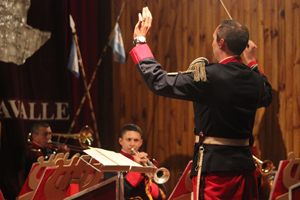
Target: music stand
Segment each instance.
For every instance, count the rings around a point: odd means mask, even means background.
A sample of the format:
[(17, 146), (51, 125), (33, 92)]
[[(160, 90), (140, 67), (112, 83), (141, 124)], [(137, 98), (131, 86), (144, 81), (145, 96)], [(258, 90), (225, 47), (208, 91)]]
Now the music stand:
[[(78, 193), (64, 199), (65, 200), (83, 200), (87, 199), (92, 200), (102, 199), (109, 200), (122, 200), (123, 198), (123, 193), (122, 189), (121, 192), (119, 189), (123, 188), (123, 177), (121, 177), (116, 176), (114, 177), (109, 179), (91, 187), (79, 192)], [(120, 173), (121, 175), (122, 176), (122, 173)]]
[(192, 159), (187, 165), (181, 177), (171, 194), (168, 200), (190, 200), (191, 198), (193, 188), (192, 185), (192, 181), (189, 176), (190, 175), (190, 171), (192, 167)]

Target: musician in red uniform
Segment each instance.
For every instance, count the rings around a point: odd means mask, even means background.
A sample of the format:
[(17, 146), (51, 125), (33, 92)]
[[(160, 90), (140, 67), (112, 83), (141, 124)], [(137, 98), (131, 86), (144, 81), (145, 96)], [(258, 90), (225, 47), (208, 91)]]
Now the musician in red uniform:
[[(141, 199), (146, 200), (150, 199), (157, 200), (161, 200), (166, 198), (165, 193), (165, 189), (163, 185), (155, 183), (154, 180), (149, 180), (149, 178), (144, 174), (136, 172), (123, 172), (124, 180), (124, 195), (126, 199)], [(119, 138), (119, 142), (121, 146), (121, 154), (134, 161), (142, 165), (148, 161), (144, 158), (148, 155), (144, 152), (140, 152), (136, 154), (130, 150), (133, 148), (137, 153), (143, 142), (142, 137), (142, 130), (137, 125), (133, 124), (128, 124), (123, 127)], [(106, 180), (113, 177), (118, 174), (115, 172), (104, 172), (104, 179)]]
[(23, 167), (24, 179), (25, 177), (25, 180), (29, 173), (33, 163), (37, 162), (37, 160), (40, 156), (44, 156), (44, 160), (48, 160), (51, 155), (56, 153), (61, 152), (65, 153), (70, 151), (70, 149), (65, 145), (60, 145), (56, 148), (52, 147), (48, 142), (52, 137), (52, 132), (51, 128), (49, 124), (43, 121), (37, 121), (33, 126), (31, 132), (31, 142), (28, 146), (23, 157), (22, 163)]
[[(249, 139), (252, 134), (257, 108), (269, 106), (272, 100), (272, 88), (267, 78), (256, 62), (256, 55), (257, 47), (249, 38), (248, 28), (242, 23), (236, 20), (225, 20), (214, 30), (212, 45), (214, 55), (218, 63), (210, 63), (204, 58), (198, 58), (191, 64), (187, 71), (168, 74), (156, 60), (146, 42), (146, 37), (149, 33), (152, 21), (152, 15), (146, 6), (139, 16), (139, 20), (135, 27), (133, 37), (135, 46), (130, 53), (140, 74), (151, 91), (159, 95), (193, 102), (196, 140), (194, 146), (193, 166), (191, 172), (193, 179), (195, 199), (224, 199), (247, 200), (257, 200), (258, 196), (255, 166), (249, 144)], [(242, 52), (248, 65), (244, 64), (241, 56)]]

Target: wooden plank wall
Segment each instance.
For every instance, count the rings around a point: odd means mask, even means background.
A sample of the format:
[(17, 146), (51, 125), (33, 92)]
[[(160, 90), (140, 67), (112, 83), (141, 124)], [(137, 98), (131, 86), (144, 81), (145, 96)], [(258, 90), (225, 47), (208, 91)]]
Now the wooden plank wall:
[[(122, 66), (115, 62), (113, 66), (114, 110), (115, 133), (117, 138), (122, 126), (127, 123), (136, 123), (144, 130), (144, 144), (141, 150), (146, 152), (152, 157), (159, 161), (160, 165), (169, 169), (171, 173), (171, 179), (165, 184), (169, 194), (175, 186), (178, 180), (179, 173), (183, 171), (188, 161), (192, 158), (193, 150), (193, 111), (191, 102), (171, 99), (153, 95), (139, 75), (129, 54), (132, 47), (132, 36), (134, 27), (143, 6), (147, 5), (152, 12), (153, 18), (153, 24), (150, 36), (146, 39), (155, 57), (167, 71), (181, 71), (186, 69), (195, 58), (203, 56), (212, 61), (216, 61), (213, 56), (211, 44), (213, 31), (222, 20), (229, 18), (219, 0), (125, 0), (126, 4), (119, 22), (122, 33), (127, 59), (126, 65)], [(300, 125), (299, 114), (300, 106), (299, 81), (300, 71), (299, 67), (300, 61), (300, 25), (299, 0), (223, 0), (232, 17), (245, 23), (250, 32), (250, 38), (258, 45), (258, 62), (272, 84), (274, 100), (271, 106), (266, 109), (260, 109), (257, 114), (254, 131), (255, 143), (258, 148), (261, 160), (270, 159), (278, 166), (279, 161), (286, 158), (289, 152), (294, 151), (297, 157), (300, 157), (299, 145), (300, 141)], [(124, 0), (112, 0), (112, 20), (115, 20)], [(120, 148), (116, 140), (115, 146), (116, 152)]]

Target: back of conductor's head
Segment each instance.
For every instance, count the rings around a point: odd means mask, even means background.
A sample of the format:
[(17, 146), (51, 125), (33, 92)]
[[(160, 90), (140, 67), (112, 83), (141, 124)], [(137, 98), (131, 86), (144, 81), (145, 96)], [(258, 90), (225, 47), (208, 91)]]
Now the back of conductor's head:
[(218, 42), (223, 38), (228, 47), (229, 50), (236, 55), (241, 55), (243, 51), (244, 51), (248, 44), (249, 38), (249, 32), (247, 27), (241, 22), (237, 20), (223, 20), (220, 24), (217, 31), (217, 42)]

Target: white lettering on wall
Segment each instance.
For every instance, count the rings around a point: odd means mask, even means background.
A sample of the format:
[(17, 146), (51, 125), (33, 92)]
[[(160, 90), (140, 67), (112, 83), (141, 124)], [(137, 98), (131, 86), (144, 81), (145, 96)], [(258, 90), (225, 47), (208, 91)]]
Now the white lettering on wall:
[(28, 119), (24, 105), (24, 104), (22, 101), (20, 104), (20, 110), (19, 114), (20, 112), (19, 117), (24, 119)]
[(33, 102), (29, 102), (30, 112), (30, 116), (29, 120), (40, 120), (41, 118), (41, 114), (40, 112), (38, 116), (36, 119), (34, 114), (35, 108), (35, 104), (37, 103)]
[(14, 114), (14, 118), (18, 118), (20, 112), (19, 108), (20, 110), (20, 104), (18, 100), (18, 106), (16, 106), (16, 100), (10, 100), (7, 102), (9, 102)]
[(64, 102), (58, 102), (54, 103), (58, 106), (56, 106), (57, 108), (57, 115), (56, 119), (59, 120), (68, 120), (70, 116), (68, 115), (70, 114), (67, 114), (66, 110), (68, 107), (68, 103)]
[(14, 99), (10, 99), (8, 100), (0, 100), (0, 119), (3, 118), (17, 118), (27, 120), (69, 120), (70, 116), (68, 108), (69, 108), (69, 103), (67, 102), (56, 102), (34, 101), (36, 102), (26, 100)]
[(3, 102), (5, 101), (1, 101), (0, 108), (0, 120), (2, 115), (4, 119), (5, 118), (12, 118), (9, 113), (7, 108), (6, 107), (5, 103)]
[(42, 109), (43, 113), (42, 111), (43, 115), (42, 119), (45, 120), (53, 120), (54, 118), (54, 114), (51, 114), (53, 115), (49, 118), (47, 118), (47, 109), (48, 103), (42, 103)]

